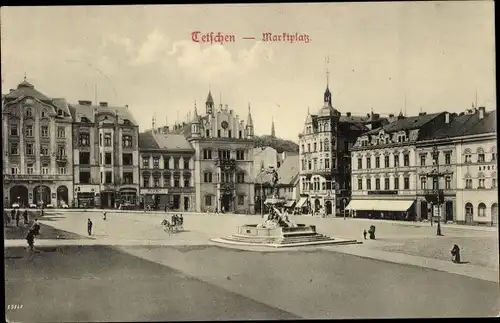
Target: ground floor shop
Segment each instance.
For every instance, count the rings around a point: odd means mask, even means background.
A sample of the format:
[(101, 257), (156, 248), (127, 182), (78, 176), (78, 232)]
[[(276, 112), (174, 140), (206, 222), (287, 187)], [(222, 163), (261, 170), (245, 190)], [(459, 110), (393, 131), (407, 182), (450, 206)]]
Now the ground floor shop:
[(434, 222), (439, 220), (444, 223), (449, 222), (456, 222), (456, 201), (455, 196), (445, 196), (444, 201), (438, 205), (435, 205), (426, 201), (425, 197), (417, 197), (416, 207), (417, 213), (416, 221), (432, 221)]
[(140, 208), (144, 209), (163, 210), (166, 208), (169, 210), (182, 212), (183, 211), (194, 211), (195, 203), (194, 192), (169, 192), (169, 190), (165, 188), (166, 189), (141, 189), (140, 200)]
[(461, 190), (456, 193), (456, 222), (463, 224), (472, 224), (498, 226), (498, 193), (497, 189), (485, 189), (481, 190)]
[(417, 218), (417, 212), (415, 200), (405, 199), (396, 199), (392, 200), (384, 199), (374, 199), (376, 198), (368, 199), (354, 196), (345, 209), (348, 213), (350, 217), (366, 218), (391, 220), (410, 221), (415, 221)]
[(60, 207), (63, 205), (71, 205), (73, 202), (73, 197), (70, 193), (73, 188), (72, 182), (66, 181), (27, 181), (25, 182), (12, 183), (4, 182), (4, 204), (11, 206), (15, 203), (22, 207), (29, 207), (32, 205), (38, 205), (41, 201), (45, 205), (49, 205), (55, 207)]

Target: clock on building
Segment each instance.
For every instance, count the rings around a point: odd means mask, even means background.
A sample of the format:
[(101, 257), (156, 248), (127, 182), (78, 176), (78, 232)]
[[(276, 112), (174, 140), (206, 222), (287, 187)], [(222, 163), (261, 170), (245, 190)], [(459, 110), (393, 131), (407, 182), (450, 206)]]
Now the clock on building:
[(227, 121), (223, 121), (221, 124), (221, 126), (223, 129), (227, 129), (228, 127), (228, 122)]

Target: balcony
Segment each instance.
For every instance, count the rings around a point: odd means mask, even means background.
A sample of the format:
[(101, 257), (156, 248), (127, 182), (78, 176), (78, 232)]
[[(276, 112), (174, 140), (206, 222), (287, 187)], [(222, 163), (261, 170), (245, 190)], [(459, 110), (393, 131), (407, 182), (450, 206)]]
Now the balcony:
[(57, 155), (56, 158), (56, 162), (59, 164), (66, 164), (67, 162), (67, 156), (65, 155)]
[(219, 167), (224, 170), (234, 170), (236, 167), (236, 160), (234, 159), (216, 159), (216, 166)]
[(69, 180), (71, 181), (72, 179), (72, 175), (64, 174), (66, 175), (48, 175), (32, 174), (26, 175), (28, 174), (4, 174), (3, 177), (4, 181), (32, 181), (34, 182), (42, 180), (43, 181)]
[(221, 190), (221, 191), (229, 193), (233, 191), (235, 188), (235, 183), (231, 182), (221, 182), (217, 184), (217, 189)]

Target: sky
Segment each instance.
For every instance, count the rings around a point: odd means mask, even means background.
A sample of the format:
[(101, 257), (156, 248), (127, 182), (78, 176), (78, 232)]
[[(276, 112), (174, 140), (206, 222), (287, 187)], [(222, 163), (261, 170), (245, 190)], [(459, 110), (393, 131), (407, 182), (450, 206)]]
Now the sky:
[[(490, 111), (496, 107), (494, 23), (494, 2), (451, 2), (422, 2), (278, 4), (113, 6), (31, 7), (1, 7), (1, 33), (2, 93), (6, 93), (26, 78), (40, 91), (50, 97), (63, 97), (74, 104), (79, 100), (105, 101), (112, 105), (128, 105), (143, 130), (150, 128), (155, 115), (157, 126), (185, 120), (196, 102), (198, 112), (203, 112), (208, 90), (212, 91), (216, 106), (222, 103), (246, 120), (250, 103), (256, 134), (270, 134), (272, 119), (275, 123), (277, 136), (296, 141), (303, 130), (308, 111), (314, 113), (322, 107), (328, 74), (333, 106), (341, 112), (363, 115), (371, 111), (385, 115), (402, 111), (408, 115), (441, 111), (462, 112), (471, 107), (474, 102)], [(233, 35), (235, 40), (223, 44), (194, 42), (191, 35), (195, 31)], [(262, 33), (308, 35), (309, 42), (262, 42)]]

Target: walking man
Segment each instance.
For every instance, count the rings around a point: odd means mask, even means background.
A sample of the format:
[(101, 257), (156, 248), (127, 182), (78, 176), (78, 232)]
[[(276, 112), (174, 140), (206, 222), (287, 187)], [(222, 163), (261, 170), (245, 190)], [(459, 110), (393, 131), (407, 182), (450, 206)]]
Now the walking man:
[(32, 252), (34, 251), (34, 240), (35, 232), (34, 234), (33, 230), (29, 230), (28, 234), (27, 234), (26, 238), (28, 245), (29, 251)]
[(88, 224), (88, 235), (90, 236), (92, 234), (92, 230), (93, 224), (91, 220), (90, 219), (89, 217), (88, 221), (87, 226)]
[(367, 236), (367, 232), (365, 229), (363, 232), (364, 240), (366, 240)]

